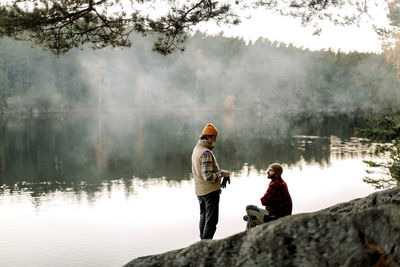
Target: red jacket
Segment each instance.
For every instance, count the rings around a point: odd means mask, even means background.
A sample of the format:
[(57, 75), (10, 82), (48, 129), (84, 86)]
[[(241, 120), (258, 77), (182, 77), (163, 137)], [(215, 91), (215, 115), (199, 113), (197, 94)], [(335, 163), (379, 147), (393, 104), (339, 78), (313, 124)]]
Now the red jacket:
[(265, 206), (267, 211), (269, 211), (270, 215), (273, 215), (279, 218), (288, 215), (292, 215), (292, 201), (286, 184), (284, 180), (280, 177), (276, 178), (273, 177), (265, 194), (261, 199), (262, 206)]

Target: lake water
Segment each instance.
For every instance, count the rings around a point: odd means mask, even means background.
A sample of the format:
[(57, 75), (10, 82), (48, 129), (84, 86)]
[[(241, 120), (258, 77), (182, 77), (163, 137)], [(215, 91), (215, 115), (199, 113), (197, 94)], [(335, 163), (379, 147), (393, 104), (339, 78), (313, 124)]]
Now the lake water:
[(293, 213), (312, 212), (334, 204), (367, 195), (375, 191), (372, 186), (363, 182), (367, 167), (362, 161), (371, 149), (367, 141), (353, 137), (354, 127), (365, 127), (363, 120), (354, 116), (282, 118), (268, 118), (236, 112), (222, 112), (211, 121), (206, 113), (186, 112), (182, 116), (173, 113), (151, 114), (136, 112), (136, 115), (120, 115), (111, 113), (100, 115), (70, 115), (41, 118), (14, 118), (0, 121), (0, 266), (120, 266), (137, 257), (184, 247), (198, 241), (199, 208), (190, 174), (191, 170), (190, 155), (199, 135), (206, 122), (213, 122), (220, 132), (214, 151), (221, 167), (232, 171), (231, 184), (222, 192), (220, 206), (220, 218), (215, 238), (220, 239), (244, 230), (245, 224), (242, 218), (245, 206), (249, 204), (260, 205), (260, 197), (264, 194), (269, 182), (264, 173), (271, 162), (281, 162), (284, 167), (283, 177), (287, 182), (294, 204)]

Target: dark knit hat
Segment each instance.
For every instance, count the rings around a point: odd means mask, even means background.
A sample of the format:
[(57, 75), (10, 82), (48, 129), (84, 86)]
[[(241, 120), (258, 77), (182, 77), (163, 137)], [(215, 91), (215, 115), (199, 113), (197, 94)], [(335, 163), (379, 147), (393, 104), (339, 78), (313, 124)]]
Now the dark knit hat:
[(269, 168), (273, 169), (275, 173), (275, 175), (279, 177), (280, 176), (281, 176), (283, 172), (283, 168), (282, 165), (281, 165), (278, 163), (274, 163), (270, 165)]

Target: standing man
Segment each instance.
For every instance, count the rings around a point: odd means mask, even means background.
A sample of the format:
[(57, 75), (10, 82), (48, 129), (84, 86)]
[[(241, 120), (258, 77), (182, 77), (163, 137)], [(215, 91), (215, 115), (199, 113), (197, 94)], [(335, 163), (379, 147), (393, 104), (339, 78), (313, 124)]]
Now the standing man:
[(221, 188), (221, 180), (223, 177), (222, 187), (226, 187), (226, 181), (229, 181), (230, 172), (220, 170), (215, 157), (212, 151), (214, 142), (215, 142), (218, 135), (218, 131), (215, 126), (209, 123), (205, 127), (203, 130), (198, 143), (195, 147), (192, 154), (192, 172), (195, 184), (195, 191), (199, 201), (200, 207), (200, 221), (199, 226), (201, 239), (212, 239), (216, 230), (216, 226), (218, 222), (219, 204)]
[(291, 197), (289, 193), (287, 185), (281, 176), (283, 168), (279, 163), (275, 163), (270, 165), (267, 173), (268, 177), (271, 181), (267, 190), (263, 197), (261, 199), (261, 204), (265, 206), (265, 210), (253, 205), (248, 205), (246, 208), (246, 212), (248, 214), (243, 217), (246, 222), (247, 220), (247, 229), (254, 227), (259, 224), (274, 220), (292, 214), (292, 202)]

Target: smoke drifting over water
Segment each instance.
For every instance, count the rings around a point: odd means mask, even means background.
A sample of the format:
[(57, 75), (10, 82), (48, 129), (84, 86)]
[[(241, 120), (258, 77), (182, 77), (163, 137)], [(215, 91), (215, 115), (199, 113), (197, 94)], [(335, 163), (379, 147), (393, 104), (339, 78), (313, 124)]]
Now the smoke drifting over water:
[(151, 52), (151, 40), (137, 37), (132, 49), (118, 49), (83, 53), (80, 57), (82, 65), (88, 74), (88, 79), (100, 109), (131, 109), (154, 112), (160, 111), (183, 112), (189, 111), (195, 113), (203, 111), (220, 112), (224, 110), (246, 112), (260, 117), (286, 114), (291, 115), (317, 114), (330, 115), (352, 112), (361, 112), (366, 113), (387, 111), (396, 108), (400, 102), (399, 83), (396, 78), (396, 74), (391, 65), (385, 63), (383, 56), (372, 54), (345, 54), (328, 51), (313, 52), (271, 43), (262, 39), (247, 46), (243, 40), (220, 37), (207, 37), (198, 33), (188, 42), (186, 51), (166, 57)]
[[(243, 230), (241, 216), (247, 201), (257, 196), (266, 184), (265, 170), (271, 162), (281, 162), (293, 184), (291, 194), (315, 203), (333, 196), (338, 199), (361, 188), (362, 158), (370, 151), (369, 142), (354, 138), (354, 127), (364, 127), (363, 115), (397, 108), (399, 103), (399, 83), (391, 66), (385, 63), (383, 57), (371, 54), (341, 54), (304, 51), (292, 47), (278, 46), (262, 40), (247, 46), (242, 40), (196, 35), (187, 44), (187, 51), (166, 57), (151, 52), (152, 40), (136, 38), (133, 48), (123, 50), (75, 51), (59, 59), (48, 53), (10, 41), (0, 40), (0, 146), (0, 205), (2, 209), (2, 228), (8, 235), (1, 239), (7, 264), (19, 266), (21, 252), (17, 248), (36, 248), (29, 253), (35, 256), (37, 265), (48, 265), (51, 254), (56, 265), (72, 259), (80, 266), (98, 262), (99, 254), (103, 258), (119, 258), (115, 265), (126, 256), (132, 258), (132, 252), (144, 254), (143, 247), (155, 248), (153, 240), (159, 240), (162, 233), (170, 233), (164, 240), (173, 240), (186, 227), (194, 226), (187, 234), (192, 238), (197, 235), (197, 213), (193, 208), (197, 202), (191, 181), (191, 152), (205, 123), (212, 122), (221, 130), (214, 150), (221, 168), (232, 171), (232, 183), (223, 198), (234, 211), (225, 225), (238, 222)], [(189, 212), (183, 217), (170, 217), (183, 202)], [(343, 168), (353, 168), (350, 176), (343, 176)], [(32, 257), (24, 257), (23, 262), (32, 265)], [(154, 213), (150, 207), (162, 210), (165, 214)], [(171, 231), (171, 226), (177, 227), (179, 233)], [(122, 248), (132, 250), (116, 254)], [(311, 183), (316, 191), (308, 188)]]
[[(94, 51), (78, 51), (57, 61), (43, 51), (32, 50), (42, 73), (48, 73), (47, 77), (37, 76), (33, 64), (25, 64), (28, 70), (23, 84), (19, 86), (11, 74), (18, 73), (18, 68), (5, 63), (0, 71), (7, 74), (11, 87), (27, 91), (10, 97), (9, 106), (28, 110), (38, 108), (39, 118), (35, 120), (13, 119), (1, 121), (0, 138), (1, 184), (13, 185), (21, 180), (34, 183), (55, 180), (56, 187), (72, 182), (100, 183), (104, 179), (164, 177), (177, 180), (190, 178), (190, 154), (204, 125), (208, 122), (214, 123), (221, 132), (215, 150), (223, 168), (240, 171), (246, 162), (260, 170), (273, 161), (279, 161), (289, 166), (305, 160), (323, 165), (329, 164), (332, 135), (346, 142), (352, 137), (354, 127), (363, 127), (361, 116), (397, 108), (400, 100), (396, 73), (382, 56), (371, 54), (339, 54), (328, 51), (313, 52), (271, 43), (263, 40), (247, 45), (241, 39), (229, 39), (221, 36), (209, 37), (197, 33), (189, 40), (186, 51), (165, 57), (151, 52), (152, 40), (136, 37), (132, 49), (110, 49)], [(319, 136), (315, 139), (298, 138), (294, 136)], [(31, 63), (30, 53), (21, 54)], [(35, 92), (45, 92), (43, 101)], [(171, 169), (170, 161), (178, 162)], [(52, 62), (46, 68), (42, 62)]]

